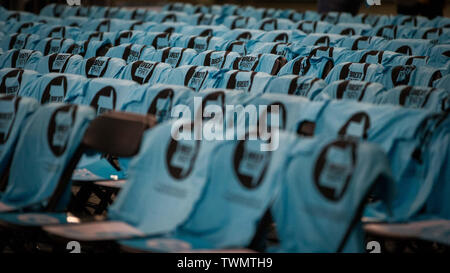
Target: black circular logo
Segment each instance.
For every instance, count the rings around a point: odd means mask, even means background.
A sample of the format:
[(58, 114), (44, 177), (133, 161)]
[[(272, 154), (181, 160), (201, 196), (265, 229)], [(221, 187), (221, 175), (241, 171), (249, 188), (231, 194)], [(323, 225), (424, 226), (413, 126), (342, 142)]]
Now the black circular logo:
[(50, 149), (54, 155), (58, 157), (62, 155), (65, 151), (68, 143), (75, 120), (77, 107), (76, 105), (67, 105), (60, 107), (54, 111), (50, 119), (47, 136)]
[(15, 120), (16, 115), (19, 105), (20, 98), (12, 95), (8, 96), (4, 96), (0, 97), (0, 105), (3, 105), (0, 109), (0, 144), (5, 144), (8, 139)]
[(337, 140), (325, 146), (319, 155), (316, 161), (313, 174), (314, 183), (319, 192), (327, 199), (335, 202), (340, 200), (344, 195), (347, 189), (353, 173), (356, 163), (356, 150), (357, 146), (355, 142), (347, 140)]
[(63, 102), (64, 99), (67, 93), (67, 78), (64, 76), (59, 76), (54, 78), (47, 84), (47, 85), (45, 89), (41, 98), (41, 104), (43, 104), (51, 102)]
[(107, 86), (98, 91), (92, 100), (90, 106), (94, 107), (96, 110), (98, 115), (114, 110), (116, 106), (117, 95), (115, 89), (111, 86)]
[(235, 175), (237, 175), (238, 179), (243, 186), (248, 189), (254, 189), (258, 187), (262, 182), (269, 166), (271, 157), (271, 151), (261, 151), (260, 148), (261, 141), (255, 140), (242, 140), (237, 144), (234, 154), (234, 161), (233, 159)]
[[(167, 149), (166, 158), (166, 164), (170, 175), (177, 180), (181, 180), (187, 178), (191, 173), (194, 167), (201, 144), (201, 140), (193, 140), (193, 134), (191, 140), (176, 140), (172, 137)], [(195, 127), (191, 124), (191, 130)]]
[(369, 130), (371, 125), (370, 118), (368, 114), (364, 112), (358, 112), (351, 116), (351, 117), (341, 128), (338, 133), (339, 136), (347, 136), (365, 139), (367, 139)]

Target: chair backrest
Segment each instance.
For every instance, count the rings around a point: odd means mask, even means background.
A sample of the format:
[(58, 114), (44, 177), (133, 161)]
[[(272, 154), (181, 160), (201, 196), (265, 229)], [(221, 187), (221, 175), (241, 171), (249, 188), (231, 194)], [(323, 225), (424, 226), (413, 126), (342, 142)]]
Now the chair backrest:
[(66, 53), (56, 53), (48, 55), (42, 57), (37, 64), (35, 70), (41, 74), (52, 73), (60, 73), (73, 72), (73, 67), (79, 64), (83, 61), (83, 57), (81, 55)]
[(340, 80), (332, 83), (325, 87), (320, 94), (315, 97), (314, 100), (341, 99), (347, 100), (351, 100), (370, 103), (376, 103), (381, 97), (385, 91), (385, 89), (383, 85), (379, 83), (366, 82), (362, 81), (344, 80)]
[(6, 68), (16, 68), (29, 69), (33, 70), (41, 58), (43, 53), (37, 51), (25, 49), (14, 49), (6, 52), (0, 57), (0, 63), (1, 67)]
[(272, 93), (294, 95), (306, 97), (312, 100), (325, 88), (326, 84), (323, 80), (312, 76), (283, 75), (285, 76), (279, 76), (272, 79), (267, 86), (264, 92), (267, 93)]
[(126, 65), (118, 77), (119, 78), (128, 80), (132, 80), (140, 84), (154, 84), (164, 82), (167, 78), (169, 73), (173, 68), (168, 64), (160, 62), (144, 61), (136, 61)]
[(31, 98), (12, 96), (0, 96), (0, 171), (0, 192), (3, 192), (6, 188), (8, 179), (9, 167), (11, 163), (11, 159), (14, 152), (17, 140), (30, 115), (38, 108), (38, 102)]
[(144, 87), (132, 81), (115, 79), (98, 78), (90, 80), (85, 84), (83, 89), (78, 89), (65, 98), (71, 103), (89, 105), (95, 108), (98, 115), (110, 111), (118, 111), (123, 110), (124, 105), (133, 101), (140, 99), (144, 93)]
[[(184, 123), (180, 121), (161, 124), (145, 134), (139, 153), (130, 164), (128, 182), (123, 187), (109, 211), (108, 217), (112, 220), (123, 221), (135, 227), (147, 235), (166, 233), (172, 231), (187, 219), (202, 192), (207, 179), (207, 163), (212, 151), (217, 143), (195, 140), (192, 131), (193, 127), (187, 128), (192, 123)], [(181, 138), (173, 138), (172, 132), (177, 132)]]
[(205, 85), (209, 85), (205, 81), (209, 79), (209, 75), (214, 73), (219, 70), (213, 67), (203, 66), (188, 65), (184, 65), (186, 66), (181, 66), (174, 69), (169, 73), (165, 83), (169, 84), (180, 85), (185, 86), (190, 88), (194, 91), (198, 91), (204, 88)]
[(27, 89), (22, 92), (22, 96), (33, 97), (41, 104), (52, 102), (66, 102), (67, 97), (72, 97), (74, 93), (78, 93), (80, 89), (83, 90), (84, 86), (87, 82), (87, 78), (79, 75), (70, 74), (52, 73), (48, 73), (43, 75), (34, 81), (32, 85), (29, 85)]
[[(393, 219), (406, 220), (418, 213), (423, 206), (437, 180), (428, 171), (430, 167), (427, 162), (431, 162), (432, 158), (438, 155), (420, 157), (415, 150), (428, 149), (432, 143), (421, 140), (420, 134), (434, 135), (426, 121), (432, 120), (434, 116), (439, 115), (429, 111), (403, 108), (386, 105), (378, 105), (364, 104), (348, 101), (331, 101), (316, 111), (304, 112), (300, 113), (299, 125), (306, 120), (314, 123), (314, 136), (342, 136), (377, 143), (388, 155), (398, 191), (394, 197), (393, 212)], [(379, 217), (387, 217), (385, 212), (380, 211)]]
[(283, 184), (279, 178), (289, 157), (288, 156), (296, 137), (290, 134), (280, 134), (278, 149), (271, 151), (261, 151), (261, 145), (265, 141), (257, 140), (225, 141), (220, 144), (214, 151), (208, 165), (208, 181), (201, 198), (196, 205), (187, 221), (180, 226), (175, 233), (175, 237), (188, 242), (192, 247), (197, 249), (243, 247), (248, 247), (251, 243), (261, 219), (276, 197)]
[(391, 200), (390, 193), (394, 190), (388, 161), (383, 151), (374, 145), (368, 143), (339, 139), (335, 140), (325, 137), (298, 141), (296, 146), (292, 148), (292, 156), (282, 174), (282, 190), (271, 210), (280, 241), (280, 247), (275, 251), (288, 252), (303, 252), (307, 253), (320, 252), (364, 252), (364, 234), (361, 222), (361, 217), (370, 195), (383, 191), (384, 196), (371, 195), (386, 200), (388, 205)]
[[(155, 118), (150, 115), (139, 115), (131, 113), (119, 112), (110, 112), (95, 118), (89, 125), (82, 138), (80, 152), (100, 152), (115, 157), (131, 157), (135, 155), (139, 152), (140, 147), (145, 131), (155, 126), (156, 122)], [(67, 192), (71, 190), (71, 176), (81, 157), (80, 153), (72, 158), (70, 162), (48, 202), (45, 208), (46, 211), (53, 211), (59, 208), (65, 208), (67, 200), (63, 200)]]
[(191, 89), (183, 86), (175, 85), (155, 84), (157, 85), (143, 85), (142, 88), (145, 92), (137, 93), (134, 99), (124, 105), (123, 109), (128, 112), (132, 112), (142, 114), (149, 114), (154, 115), (158, 122), (166, 121), (172, 118), (172, 109), (178, 104), (189, 105), (191, 99), (194, 93)]
[(27, 70), (16, 68), (4, 68), (0, 70), (0, 95), (11, 95), (15, 96), (24, 94), (32, 84), (40, 76), (36, 71)]
[(10, 169), (8, 185), (1, 201), (8, 206), (18, 208), (22, 208), (34, 205), (45, 206), (48, 198), (51, 196), (73, 156), (77, 154), (86, 128), (95, 115), (93, 109), (89, 107), (57, 103), (52, 103), (41, 107), (32, 115), (22, 131), (17, 143)]

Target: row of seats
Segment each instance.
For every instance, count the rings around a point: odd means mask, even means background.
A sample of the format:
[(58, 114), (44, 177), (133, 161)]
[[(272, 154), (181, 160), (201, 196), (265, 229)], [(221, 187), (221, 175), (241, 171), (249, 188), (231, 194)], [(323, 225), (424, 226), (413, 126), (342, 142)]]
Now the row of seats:
[[(53, 4), (45, 7), (41, 10), (39, 16), (51, 20), (58, 20), (59, 18), (78, 17), (101, 18), (115, 18), (129, 20), (154, 21), (159, 19), (159, 23), (165, 19), (171, 21), (177, 20), (178, 16), (194, 24), (201, 22), (211, 22), (218, 19), (216, 17), (231, 17), (238, 18), (234, 24), (238, 27), (254, 23), (261, 20), (274, 18), (283, 20), (282, 22), (290, 21), (297, 22), (302, 20), (309, 21), (324, 21), (332, 24), (345, 23), (369, 24), (373, 26), (382, 24), (387, 25), (394, 25), (418, 27), (445, 27), (449, 25), (449, 19), (444, 17), (437, 17), (431, 20), (421, 16), (394, 15), (358, 14), (354, 16), (348, 13), (332, 12), (322, 14), (312, 11), (298, 12), (291, 9), (256, 8), (251, 6), (242, 7), (235, 5), (214, 5), (210, 6), (198, 5), (194, 6), (187, 3), (166, 4), (162, 9), (163, 12), (153, 9), (124, 7), (126, 8), (112, 7), (90, 6), (71, 7), (64, 5)], [(1, 12), (3, 18), (21, 20), (36, 21), (37, 15), (25, 12), (8, 11), (3, 9)], [(200, 15), (198, 14), (207, 14), (207, 16), (196, 21)], [(186, 19), (186, 14), (195, 20)]]
[[(341, 36), (325, 35), (329, 40), (324, 48), (316, 43), (324, 34), (300, 34), (301, 39), (287, 46), (292, 55), (275, 52), (244, 53), (180, 44), (159, 48), (149, 43), (119, 43), (97, 50), (106, 43), (112, 43), (111, 36), (103, 41), (88, 41), (86, 45), (98, 43), (99, 47), (84, 56), (62, 53), (61, 49), (45, 52), (46, 47), (8, 50), (1, 58), (1, 104), (2, 130), (0, 188), (0, 217), (1, 236), (18, 241), (31, 238), (22, 231), (42, 226), (44, 238), (56, 245), (54, 237), (97, 243), (113, 242), (124, 250), (169, 252), (246, 247), (261, 251), (302, 252), (360, 252), (364, 250), (364, 223), (375, 221), (396, 222), (450, 218), (450, 210), (445, 201), (449, 191), (447, 164), (450, 156), (448, 105), (448, 58), (438, 57), (439, 65), (419, 61), (433, 58), (426, 44), (417, 59), (408, 52), (373, 51), (345, 46), (341, 48), (329, 41), (358, 40), (359, 36)], [(261, 145), (275, 145), (261, 139), (209, 140), (206, 135), (200, 141), (191, 136), (198, 133), (190, 122), (197, 116), (226, 135), (252, 134), (265, 123), (280, 128), (277, 150), (261, 151)], [(80, 191), (104, 187), (122, 187), (108, 210), (107, 217), (99, 222), (79, 216)], [(223, 124), (214, 118), (204, 116), (206, 105), (239, 106), (232, 117), (225, 117)], [(279, 244), (267, 248), (263, 246), (268, 215), (272, 215)], [(449, 244), (444, 230), (435, 228), (425, 234), (414, 234), (417, 238)], [(169, 43), (191, 39), (183, 32), (167, 34)], [(252, 107), (267, 107), (256, 119), (248, 118)], [(235, 29), (223, 42), (232, 42), (246, 30)], [(124, 184), (98, 182), (93, 185), (90, 181), (127, 178)], [(270, 43), (258, 41), (245, 41), (246, 46), (256, 44), (267, 50)], [(41, 37), (33, 46), (51, 41), (62, 42), (67, 40)], [(187, 139), (174, 139), (173, 130), (192, 135)], [(77, 195), (70, 198), (73, 182), (82, 187)], [(172, 119), (171, 112), (181, 106), (188, 106), (179, 110), (179, 119)], [(217, 38), (213, 31), (200, 39)], [(21, 227), (20, 237), (10, 226)], [(263, 35), (274, 35), (278, 32), (267, 31)], [(151, 36), (156, 34), (144, 32), (138, 35)], [(431, 48), (446, 48), (446, 43)], [(203, 32), (206, 27), (192, 26)], [(244, 126), (244, 133), (234, 129)]]

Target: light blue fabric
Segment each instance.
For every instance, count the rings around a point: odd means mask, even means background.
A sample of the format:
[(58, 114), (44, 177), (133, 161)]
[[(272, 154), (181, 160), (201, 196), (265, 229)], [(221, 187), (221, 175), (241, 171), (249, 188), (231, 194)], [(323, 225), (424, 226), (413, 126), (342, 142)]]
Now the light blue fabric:
[[(259, 222), (277, 196), (283, 184), (280, 179), (285, 164), (288, 160), (288, 155), (296, 136), (282, 133), (279, 140), (280, 144), (279, 148), (273, 151), (260, 151), (261, 140), (231, 141), (222, 141), (218, 147), (214, 150), (208, 164), (208, 180), (201, 197), (187, 220), (169, 237), (162, 237), (163, 241), (170, 238), (188, 245), (187, 249), (215, 249), (249, 247), (258, 226)], [(159, 237), (155, 239), (140, 239), (120, 241), (122, 245), (149, 251), (162, 251), (175, 252), (180, 251), (177, 245), (170, 249), (160, 249), (154, 241), (158, 242)], [(223, 211), (217, 214), (217, 210)]]
[(158, 62), (144, 61), (138, 61), (127, 64), (117, 76), (116, 78), (124, 79), (128, 80), (132, 80), (138, 83), (143, 84), (148, 83), (152, 85), (161, 82), (165, 82), (169, 74), (172, 69), (170, 65), (165, 63)]
[(252, 37), (252, 39), (257, 40), (263, 42), (291, 42), (298, 41), (302, 39), (306, 36), (306, 34), (298, 30), (272, 30), (274, 31), (269, 31), (259, 34), (255, 37)]
[[(341, 43), (341, 42), (346, 36), (334, 34), (313, 33), (307, 35), (301, 40), (295, 42), (294, 45), (296, 44), (299, 46), (336, 46)], [(293, 47), (293, 51), (295, 51), (295, 47)]]
[(325, 80), (328, 84), (338, 80), (358, 80), (370, 82), (382, 82), (384, 67), (378, 64), (354, 63), (346, 62), (337, 65), (330, 71)]
[(234, 70), (221, 70), (214, 74), (210, 74), (210, 78), (205, 81), (205, 88), (221, 88), (241, 90), (257, 94), (259, 93), (263, 93), (266, 86), (269, 82), (273, 76), (263, 72), (250, 72)]
[(90, 19), (86, 17), (74, 16), (70, 16), (65, 18), (61, 22), (61, 24), (63, 24), (67, 26), (78, 27), (80, 27)]
[(148, 32), (158, 32), (177, 33), (181, 33), (182, 30), (185, 25), (186, 27), (186, 23), (182, 22), (166, 22), (164, 23), (159, 23), (149, 26), (147, 29)]
[(385, 41), (383, 38), (374, 36), (365, 36), (355, 35), (353, 36), (349, 36), (344, 38), (339, 42), (337, 46), (343, 47), (346, 48), (353, 50), (372, 49), (378, 50), (380, 49), (382, 45), (384, 45)]
[(252, 17), (245, 17), (236, 15), (233, 15), (229, 16), (223, 17), (222, 24), (230, 29), (245, 28), (243, 29), (249, 28), (249, 26), (256, 23), (256, 19)]
[(324, 79), (332, 71), (333, 65), (333, 59), (326, 57), (305, 57), (299, 56), (286, 64), (279, 70), (278, 76), (289, 75), (291, 74), (303, 76), (310, 76)]
[(238, 53), (229, 51), (222, 51), (206, 50), (196, 56), (191, 60), (190, 64), (198, 66), (209, 66), (214, 67), (220, 69), (225, 68), (232, 67), (232, 63), (236, 58), (240, 56)]
[(83, 31), (77, 38), (78, 41), (87, 41), (91, 42), (96, 41), (107, 41), (111, 43), (115, 42), (116, 38), (116, 37), (119, 32), (109, 32), (89, 31)]
[(116, 47), (117, 46), (123, 44), (130, 44), (128, 43), (136, 44), (140, 44), (134, 41), (141, 39), (141, 37), (145, 36), (146, 33), (144, 31), (134, 30), (124, 30), (116, 33), (116, 35), (113, 41), (112, 41)]
[(7, 20), (26, 21), (37, 21), (35, 20), (37, 16), (37, 15), (33, 13), (24, 11), (18, 11), (8, 10), (6, 16), (7, 17), (2, 20), (9, 21)]
[(71, 39), (50, 38), (46, 38), (40, 40), (33, 49), (41, 52), (44, 56), (55, 53), (63, 53), (65, 52), (71, 47), (75, 44), (75, 41)]
[(152, 21), (158, 23), (177, 22), (188, 22), (190, 17), (189, 15), (183, 12), (167, 11), (168, 12), (164, 11), (158, 13), (153, 16)]
[(295, 51), (291, 50), (291, 55), (295, 55), (296, 57), (300, 56), (301, 57), (313, 56), (318, 57), (324, 57), (332, 59), (334, 64), (338, 64), (345, 61), (350, 61), (355, 53), (347, 48), (339, 47), (315, 46), (305, 46), (303, 47), (295, 47)]
[(36, 34), (43, 38), (47, 37), (52, 38), (62, 38), (77, 39), (80, 33), (80, 29), (78, 27), (60, 26), (49, 25), (45, 25), (45, 26), (39, 28), (38, 32)]
[(443, 67), (447, 66), (448, 67), (450, 59), (450, 45), (446, 44), (448, 45), (437, 45), (431, 48), (429, 54), (430, 57), (429, 64), (430, 65), (434, 67)]
[(280, 70), (287, 62), (285, 58), (281, 56), (273, 54), (252, 54), (254, 55), (249, 55), (238, 57), (234, 59), (231, 67), (225, 67), (225, 68), (243, 71), (247, 71), (264, 72), (273, 75), (277, 75)]
[(41, 104), (52, 102), (67, 102), (66, 98), (71, 97), (75, 94), (80, 92), (80, 90), (83, 90), (84, 86), (87, 82), (87, 78), (77, 75), (71, 74), (51, 73), (47, 72), (40, 77), (36, 79), (32, 82), (27, 84), (25, 90), (19, 93), (21, 96), (25, 96), (34, 98)]
[[(365, 252), (364, 233), (360, 219), (360, 209), (364, 209), (369, 193), (380, 189), (387, 193), (392, 189), (392, 184), (388, 159), (380, 148), (372, 144), (350, 140), (337, 139), (331, 142), (329, 138), (316, 138), (298, 141), (297, 145), (292, 149), (292, 155), (281, 178), (283, 182), (281, 192), (274, 204), (271, 211), (277, 227), (277, 233), (280, 240), (280, 247), (271, 250), (278, 252), (326, 253), (341, 252)], [(389, 195), (382, 198), (390, 202)]]
[(139, 153), (130, 164), (130, 178), (120, 192), (115, 202), (109, 209), (109, 219), (115, 221), (123, 221), (138, 229), (147, 235), (155, 235), (174, 231), (179, 225), (186, 221), (202, 193), (207, 180), (207, 171), (209, 158), (218, 142), (213, 142), (194, 140), (191, 132), (184, 132), (184, 135), (188, 134), (192, 140), (173, 140), (171, 132), (179, 128), (181, 121), (176, 124), (170, 123), (162, 124), (146, 132)]
[(107, 51), (112, 45), (112, 44), (108, 38), (107, 40), (101, 41), (92, 41), (87, 40), (83, 42), (80, 42), (82, 46), (82, 53), (79, 54), (83, 56), (83, 57), (87, 59), (87, 58), (103, 56), (105, 55)]
[(222, 38), (209, 36), (208, 37), (204, 36), (187, 36), (183, 35), (179, 37), (178, 38), (170, 44), (175, 47), (190, 48), (194, 49), (195, 50), (199, 53), (203, 52), (207, 50), (217, 50), (219, 46), (220, 45), (224, 42)]
[[(363, 63), (380, 64), (384, 66), (391, 65), (397, 65), (402, 64), (397, 59), (400, 57), (405, 57), (409, 59), (409, 56), (407, 57), (400, 53), (390, 51), (378, 50), (354, 50), (348, 55), (340, 59), (344, 59), (347, 62)], [(408, 62), (406, 60), (402, 62)]]
[(35, 44), (39, 41), (40, 37), (38, 35), (30, 34), (19, 33), (15, 33), (7, 36), (1, 42), (1, 47), (5, 52), (12, 49), (26, 49), (24, 48), (30, 49), (34, 48)]
[(392, 66), (386, 67), (385, 71), (382, 78), (381, 83), (387, 88), (392, 88), (399, 85), (424, 86), (433, 86), (434, 82), (442, 77), (442, 74), (440, 70), (432, 67), (424, 66), (402, 65), (404, 66)]
[(205, 25), (194, 26), (188, 25), (186, 25), (182, 27), (181, 31), (178, 32), (184, 34), (182, 35), (193, 36), (212, 36), (219, 37), (230, 30), (222, 25), (215, 26)]
[(449, 131), (450, 126), (447, 110), (447, 114), (444, 113), (440, 115), (435, 123), (435, 128), (431, 127), (429, 130), (433, 132), (432, 139), (428, 141), (432, 143), (425, 152), (427, 153), (426, 157), (435, 159), (428, 165), (431, 169), (429, 173), (435, 176), (437, 181), (434, 186), (427, 201), (425, 208), (424, 215), (433, 217), (438, 216), (446, 219), (450, 219), (450, 207), (448, 204), (448, 195), (450, 192), (450, 182), (449, 184), (450, 174), (448, 166), (450, 162), (450, 149), (449, 145), (450, 141), (449, 136), (450, 136)]
[(43, 23), (39, 22), (30, 21), (24, 22), (20, 22), (13, 20), (9, 21), (8, 20), (2, 29), (2, 33), (3, 32), (11, 34), (15, 33), (32, 34), (38, 34), (34, 30), (44, 25)]
[(326, 33), (330, 30), (333, 25), (329, 23), (320, 21), (301, 20), (301, 21), (296, 22), (292, 27), (293, 29), (297, 29), (307, 34), (316, 33)]
[[(124, 111), (125, 105), (140, 100), (145, 92), (145, 87), (138, 84), (132, 81), (115, 79), (99, 78), (90, 80), (85, 84), (83, 89), (77, 89), (78, 92), (75, 91), (66, 95), (66, 100), (71, 103), (89, 105), (94, 108), (97, 115), (112, 111)], [(115, 169), (102, 155), (98, 154), (83, 156), (77, 166), (76, 171), (72, 178), (75, 180), (84, 180), (87, 178), (81, 174), (86, 171), (95, 175), (97, 181), (103, 179), (110, 180), (113, 176), (119, 179), (123, 179), (127, 170), (121, 167), (120, 170)]]
[(345, 80), (340, 80), (331, 83), (322, 90), (315, 98), (313, 99), (317, 101), (333, 99), (344, 100), (351, 100), (370, 103), (376, 103), (381, 96), (386, 92), (383, 85), (379, 83), (374, 83), (361, 81)]
[(410, 108), (423, 108), (438, 112), (441, 111), (446, 111), (448, 108), (448, 101), (450, 101), (450, 93), (446, 90), (430, 87), (408, 86), (402, 85), (386, 91), (380, 99), (379, 102), (381, 104), (388, 104), (399, 105)]
[(290, 43), (280, 42), (261, 42), (254, 40), (256, 41), (249, 41), (247, 44), (248, 51), (252, 54), (275, 54), (286, 58), (287, 60), (288, 61), (292, 60), (293, 54), (290, 54)]
[(169, 46), (169, 43), (170, 33), (164, 32), (147, 32), (143, 35), (145, 36), (135, 37), (136, 38), (130, 41), (133, 43), (142, 44), (152, 46), (156, 49), (161, 49)]
[[(417, 152), (418, 147), (424, 150), (428, 149), (430, 144), (421, 140), (420, 135), (425, 133), (428, 128), (426, 121), (434, 116), (434, 112), (396, 107), (385, 105), (375, 105), (346, 101), (331, 101), (318, 111), (304, 111), (299, 116), (298, 123), (309, 121), (314, 122), (314, 135), (321, 135), (330, 136), (337, 135), (366, 140), (378, 144), (388, 155), (396, 185), (391, 218), (383, 205), (375, 206), (364, 215), (370, 219), (393, 221), (405, 221), (416, 215), (423, 207), (437, 179), (431, 168), (434, 158), (430, 158)], [(313, 108), (313, 104), (308, 107)]]
[(134, 99), (124, 104), (123, 109), (128, 112), (132, 112), (142, 114), (151, 114), (155, 116), (158, 122), (162, 122), (171, 119), (172, 109), (177, 105), (189, 105), (193, 94), (192, 90), (186, 87), (177, 85), (161, 84), (152, 85), (149, 84), (141, 86), (145, 91), (134, 94)]
[(265, 31), (281, 30), (285, 30), (292, 29), (294, 24), (291, 20), (287, 19), (277, 18), (265, 18), (261, 20), (261, 19), (254, 23), (249, 25), (249, 28), (253, 29), (257, 29)]
[(407, 55), (428, 56), (430, 48), (434, 45), (431, 40), (408, 39), (396, 39), (386, 42), (385, 49), (388, 50), (401, 53)]
[(405, 26), (389, 25), (379, 25), (375, 27), (374, 27), (371, 32), (366, 34), (368, 36), (376, 36), (381, 37), (387, 40), (400, 39), (405, 39), (412, 38), (415, 32), (414, 28)]
[(197, 55), (197, 53), (195, 50), (187, 48), (173, 47), (168, 47), (156, 51), (153, 55), (151, 61), (158, 62), (162, 62), (170, 64), (173, 68), (184, 65), (189, 64), (193, 57)]
[[(87, 59), (83, 60), (80, 65), (68, 65), (67, 68), (66, 73), (70, 73), (82, 75), (88, 78), (115, 78), (119, 74), (126, 64), (124, 60), (118, 58), (108, 57), (102, 56), (104, 57), (94, 57)], [(77, 69), (72, 71), (72, 68)]]
[(26, 70), (15, 68), (4, 68), (0, 70), (0, 95), (21, 95), (29, 89), (28, 85), (32, 86), (34, 81), (41, 75), (36, 72), (31, 70)]
[(227, 31), (220, 36), (221, 37), (225, 40), (233, 40), (246, 41), (254, 39), (264, 33), (263, 31), (250, 29), (235, 29)]
[[(37, 101), (31, 98), (12, 96), (6, 96), (0, 95), (0, 176), (5, 171), (10, 162), (15, 149), (17, 140), (30, 115), (37, 109), (39, 105)], [(0, 199), (2, 194), (0, 191)]]
[[(240, 113), (241, 114), (238, 118), (238, 124), (242, 125), (245, 122), (246, 129), (249, 130), (253, 127), (257, 127), (260, 131), (264, 130), (273, 132), (274, 128), (295, 132), (297, 125), (297, 121), (298, 117), (310, 102), (307, 98), (299, 96), (293, 96), (281, 94), (267, 93), (253, 97), (248, 104), (255, 105), (258, 112), (258, 119), (253, 119), (244, 112)], [(278, 112), (275, 111), (276, 107), (278, 108)], [(265, 124), (266, 128), (262, 127)]]
[(373, 27), (367, 24), (346, 23), (338, 23), (338, 24), (331, 27), (327, 32), (327, 33), (343, 35), (351, 36), (356, 35), (362, 35), (368, 33), (372, 28)]
[(218, 50), (223, 51), (228, 51), (235, 52), (242, 56), (247, 54), (247, 42), (242, 40), (228, 40), (224, 39), (224, 42), (220, 45), (218, 46)]
[(202, 13), (198, 13), (191, 15), (185, 19), (183, 21), (190, 25), (218, 25), (218, 23), (217, 21), (219, 20), (220, 16), (214, 14)]
[(21, 208), (28, 206), (39, 204), (45, 206), (48, 199), (52, 195), (65, 168), (78, 147), (80, 142), (89, 123), (93, 119), (95, 114), (91, 107), (69, 105), (65, 104), (55, 103), (40, 107), (30, 118), (23, 130), (17, 144), (10, 170), (9, 181), (5, 192), (0, 201), (10, 207)]
[(306, 97), (312, 100), (325, 88), (326, 84), (323, 80), (315, 77), (309, 76), (283, 75), (285, 76), (274, 77), (267, 86), (264, 93), (277, 93), (293, 95), (299, 96)]
[(127, 64), (133, 62), (140, 60), (147, 61), (151, 60), (153, 53), (154, 55), (155, 49), (150, 46), (135, 44), (128, 43), (122, 44), (109, 48), (107, 53), (104, 55), (107, 57), (111, 57), (120, 58), (124, 60)]
[[(125, 30), (130, 30), (131, 26), (137, 21), (128, 20), (114, 19), (110, 19), (98, 17), (95, 18), (97, 19), (92, 19), (88, 21), (81, 25), (81, 30), (84, 31), (88, 31), (111, 32), (115, 32)], [(101, 18), (99, 19), (96, 18)]]
[(202, 89), (209, 84), (204, 82), (209, 79), (209, 74), (214, 74), (219, 70), (214, 67), (203, 66), (185, 65), (175, 68), (170, 71), (168, 75), (165, 83), (170, 84), (185, 86), (190, 88), (194, 91), (198, 91)]
[(64, 73), (67, 71), (73, 72), (72, 68), (77, 64), (81, 64), (84, 58), (80, 55), (76, 55), (65, 53), (54, 53), (54, 54), (43, 56), (39, 61), (35, 67), (35, 69), (38, 73), (45, 74), (55, 72), (60, 73)]

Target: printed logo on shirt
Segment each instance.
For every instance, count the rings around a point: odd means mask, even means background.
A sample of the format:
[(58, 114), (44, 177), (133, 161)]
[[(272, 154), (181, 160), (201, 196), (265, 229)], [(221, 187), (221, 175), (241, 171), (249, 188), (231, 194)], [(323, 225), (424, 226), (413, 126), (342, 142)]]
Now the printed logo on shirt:
[(326, 145), (318, 157), (314, 169), (314, 184), (321, 195), (330, 201), (336, 202), (342, 199), (349, 185), (356, 163), (356, 150), (357, 146), (355, 142), (344, 140), (339, 140)]
[(58, 76), (51, 80), (47, 85), (43, 93), (41, 100), (41, 104), (43, 104), (51, 102), (63, 102), (65, 97), (67, 93), (67, 84), (68, 86), (67, 78), (64, 76)]
[(52, 72), (64, 72), (62, 70), (64, 66), (72, 55), (73, 54), (59, 53), (61, 54), (56, 54), (49, 57), (49, 64), (50, 68), (49, 71)]
[(350, 117), (350, 118), (341, 128), (338, 132), (339, 137), (340, 136), (345, 136), (358, 139), (367, 139), (368, 137), (368, 132), (370, 128), (371, 124), (370, 117), (367, 113), (363, 112), (359, 112), (354, 114)]
[(157, 65), (157, 63), (147, 62), (141, 61), (137, 61), (132, 64), (131, 73), (132, 80), (141, 84), (147, 83), (151, 77), (151, 74), (154, 70)]
[(6, 143), (8, 139), (14, 124), (14, 122), (18, 108), (20, 98), (13, 96), (4, 96), (0, 98), (0, 144)]
[(57, 108), (53, 114), (52, 114), (48, 128), (48, 142), (51, 150), (54, 155), (58, 157), (62, 155), (66, 150), (68, 142), (69, 141), (73, 126), (75, 122), (77, 107), (76, 105), (67, 105)]
[(90, 105), (96, 109), (97, 115), (100, 115), (107, 112), (112, 111), (114, 110), (116, 106), (117, 94), (115, 89), (111, 86), (107, 86), (102, 88), (102, 89), (98, 91), (92, 100)]
[(260, 141), (254, 140), (247, 140), (245, 141), (240, 141), (236, 147), (234, 154), (234, 161), (233, 159), (235, 173), (239, 181), (245, 188), (250, 189), (254, 189), (258, 187), (262, 182), (269, 166), (271, 157), (271, 151), (260, 151)]
[(94, 59), (91, 66), (90, 67), (87, 74), (88, 77), (100, 77), (104, 72), (107, 68), (108, 60), (107, 58), (94, 58)]
[(24, 72), (24, 70), (20, 69), (14, 69), (4, 75), (1, 82), (0, 89), (0, 94), (11, 95), (17, 95), (20, 89), (21, 84), (22, 80), (22, 76)]
[(166, 157), (166, 164), (170, 175), (177, 180), (181, 180), (187, 178), (191, 173), (193, 169), (196, 162), (197, 156), (199, 152), (201, 141), (195, 140), (175, 140), (172, 137), (167, 150)]
[(173, 99), (174, 95), (174, 91), (171, 89), (164, 89), (160, 91), (159, 91), (158, 95), (153, 99), (147, 112), (149, 114), (155, 115), (157, 119), (157, 121), (163, 121), (168, 119), (172, 109)]
[(417, 68), (414, 66), (396, 66), (392, 71), (391, 77), (394, 86), (403, 85), (408, 85), (412, 72)]

